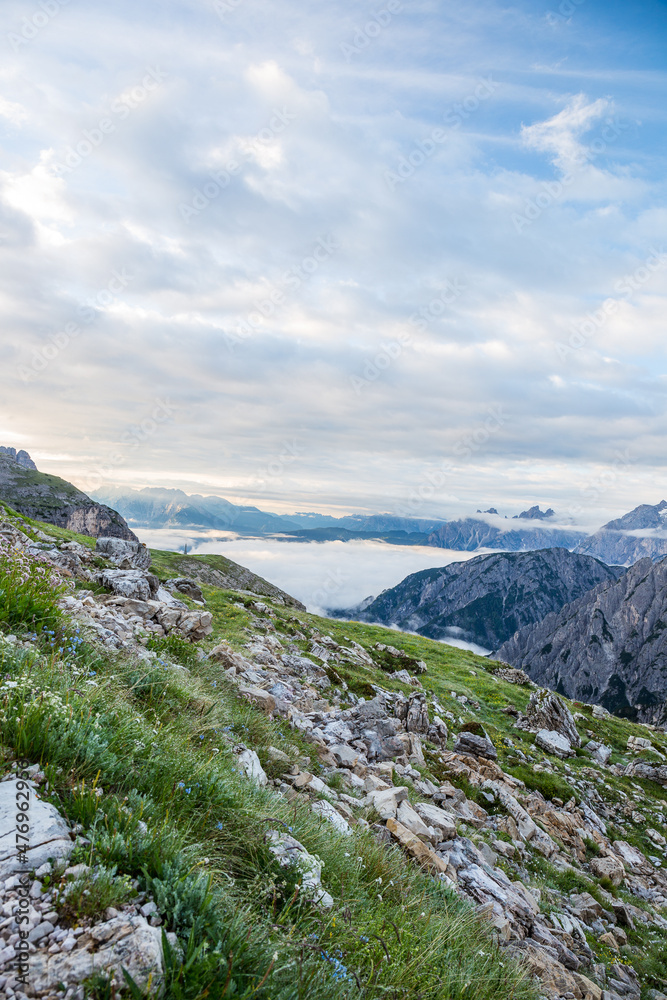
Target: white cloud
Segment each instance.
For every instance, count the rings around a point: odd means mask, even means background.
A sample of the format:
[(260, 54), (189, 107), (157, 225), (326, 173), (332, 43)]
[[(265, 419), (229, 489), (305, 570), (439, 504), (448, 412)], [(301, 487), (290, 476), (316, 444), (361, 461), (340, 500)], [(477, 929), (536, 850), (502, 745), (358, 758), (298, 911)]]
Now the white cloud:
[[(472, 2), (404, 12), (348, 65), (340, 49), (355, 33), (360, 16), (352, 0), (317, 7), (246, 0), (222, 24), (211, 8), (175, 0), (168, 23), (139, 5), (129, 12), (94, 0), (84, 8), (70, 7), (3, 68), (3, 92), (26, 113), (7, 141), (0, 210), (1, 421), (38, 452), (73, 456), (48, 468), (84, 482), (92, 466), (105, 466), (160, 394), (179, 403), (178, 417), (133, 449), (125, 449), (106, 479), (208, 484), (237, 496), (310, 506), (399, 506), (429, 468), (455, 461), (446, 486), (429, 500), (431, 514), (460, 505), (562, 503), (619, 448), (631, 447), (635, 466), (663, 480), (660, 440), (666, 423), (660, 358), (666, 280), (655, 273), (582, 348), (563, 359), (555, 346), (641, 265), (665, 231), (663, 171), (646, 132), (629, 125), (579, 169), (574, 183), (519, 234), (511, 216), (544, 195), (544, 156), (562, 173), (576, 166), (607, 125), (606, 119), (635, 122), (638, 80), (619, 74), (590, 75), (588, 47), (579, 48), (581, 78), (550, 69), (552, 40), (529, 12)], [(54, 178), (49, 165), (106, 114), (116, 94), (128, 95), (154, 64), (168, 73), (165, 82), (72, 171)], [(294, 436), (304, 440), (305, 451), (264, 494), (256, 489), (257, 472)], [(484, 422), (489, 405), (505, 407), (503, 427), (463, 462), (454, 450)], [(79, 310), (125, 269), (133, 280), (84, 324)], [(82, 330), (26, 383), (18, 368), (31, 371), (70, 322)], [(622, 511), (648, 481), (635, 472), (614, 486)], [(263, 310), (255, 330), (230, 353), (224, 335)], [(312, 271), (305, 265), (318, 241), (334, 235), (340, 246)], [(350, 381), (378, 358), (391, 360), (358, 394)], [(445, 308), (428, 312), (450, 281), (467, 286)], [(240, 166), (223, 188), (210, 178), (234, 158)], [(499, 85), (487, 99), (474, 98), (479, 81), (492, 75)], [(391, 191), (384, 175), (406, 161), (407, 176)], [(443, 129), (444, 140), (419, 162), (434, 129)], [(186, 221), (179, 207), (196, 199), (201, 208)], [(283, 291), (285, 297), (271, 310), (270, 294)], [(395, 353), (406, 331), (413, 342)], [(409, 319), (425, 309), (422, 328)]]
[(585, 94), (581, 93), (571, 99), (563, 110), (544, 122), (539, 122), (529, 126), (522, 126), (521, 137), (526, 147), (550, 154), (552, 160), (564, 174), (572, 173), (583, 166), (590, 158), (592, 154), (590, 150), (581, 140), (591, 129), (593, 125), (611, 112), (612, 108), (609, 101), (601, 98), (594, 101), (588, 101)]

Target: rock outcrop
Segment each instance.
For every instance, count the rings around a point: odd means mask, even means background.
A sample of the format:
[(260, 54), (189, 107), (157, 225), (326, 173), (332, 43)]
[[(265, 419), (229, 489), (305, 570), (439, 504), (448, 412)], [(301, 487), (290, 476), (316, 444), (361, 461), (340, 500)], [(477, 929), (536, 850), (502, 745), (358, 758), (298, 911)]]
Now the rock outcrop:
[(667, 558), (655, 563), (646, 557), (634, 565), (615, 582), (602, 583), (593, 590), (537, 624), (522, 629), (498, 650), (498, 657), (527, 671), (533, 681), (558, 691), (573, 699), (597, 703), (615, 713), (646, 721), (660, 721), (665, 715), (665, 701), (667, 697)]
[(19, 514), (93, 537), (108, 536), (137, 541), (136, 535), (132, 532), (121, 515), (105, 505), (97, 503), (75, 486), (58, 477), (40, 473), (26, 452), (14, 453), (14, 449), (0, 449), (0, 499)]

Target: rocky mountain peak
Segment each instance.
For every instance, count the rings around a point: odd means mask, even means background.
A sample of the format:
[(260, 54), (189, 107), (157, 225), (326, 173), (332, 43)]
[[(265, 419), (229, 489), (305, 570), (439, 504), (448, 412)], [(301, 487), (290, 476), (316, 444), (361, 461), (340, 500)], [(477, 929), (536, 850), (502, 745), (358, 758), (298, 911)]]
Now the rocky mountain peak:
[(525, 511), (522, 511), (519, 515), (515, 515), (513, 519), (522, 519), (545, 520), (555, 516), (555, 511), (551, 508), (543, 512), (537, 504)]
[(37, 467), (26, 450), (20, 450), (17, 452), (15, 448), (11, 447), (0, 446), (0, 455), (13, 461), (23, 468), (37, 471)]

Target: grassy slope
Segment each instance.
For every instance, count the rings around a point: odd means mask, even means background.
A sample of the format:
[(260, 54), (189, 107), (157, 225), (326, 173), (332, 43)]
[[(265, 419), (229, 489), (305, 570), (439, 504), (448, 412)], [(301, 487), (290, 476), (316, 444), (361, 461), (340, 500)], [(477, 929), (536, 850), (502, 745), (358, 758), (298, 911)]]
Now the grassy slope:
[(232, 587), (238, 590), (246, 590), (264, 596), (283, 600), (287, 605), (302, 607), (299, 602), (274, 585), (233, 561), (221, 555), (195, 556), (160, 550), (151, 550), (152, 562), (152, 572), (156, 573), (162, 580), (176, 576), (190, 576), (203, 583), (216, 584), (215, 590), (221, 587)]
[[(85, 826), (93, 845), (86, 860), (117, 867), (153, 886), (170, 921), (185, 941), (193, 929), (192, 947), (222, 949), (213, 966), (224, 968), (223, 982), (203, 959), (187, 972), (174, 970), (169, 996), (196, 997), (207, 983), (212, 997), (224, 996), (230, 941), (239, 937), (255, 949), (244, 965), (243, 948), (230, 965), (240, 995), (277, 1000), (284, 997), (421, 997), (425, 1000), (502, 1000), (534, 997), (533, 988), (518, 978), (513, 964), (497, 954), (482, 925), (472, 928), (469, 907), (404, 861), (398, 849), (381, 850), (370, 835), (358, 830), (352, 840), (340, 837), (302, 805), (292, 806), (272, 791), (256, 789), (236, 771), (231, 745), (239, 740), (256, 749), (270, 774), (279, 775), (268, 754), (273, 745), (304, 765), (312, 750), (283, 722), (271, 722), (236, 698), (220, 667), (204, 661), (187, 674), (167, 664), (148, 669), (121, 657), (99, 656), (85, 646), (77, 657), (34, 660), (29, 668), (35, 686), (28, 697), (6, 690), (2, 740), (8, 753), (22, 753), (49, 764), (55, 802)], [(533, 736), (516, 731), (502, 707), (524, 708), (530, 691), (494, 678), (492, 663), (471, 653), (381, 627), (325, 619), (275, 603), (277, 631), (284, 633), (319, 631), (341, 642), (352, 638), (368, 648), (377, 641), (390, 643), (429, 665), (423, 686), (460, 721), (482, 721), (497, 744), (502, 767), (551, 795), (568, 796), (570, 785), (591, 762), (584, 756), (552, 764), (553, 773), (534, 770), (519, 760), (510, 741), (531, 759)], [(272, 863), (263, 839), (267, 826), (283, 824), (324, 861), (323, 883), (337, 901), (332, 913), (317, 912), (293, 898), (295, 881)], [(239, 593), (203, 586), (215, 625), (208, 647), (224, 639), (240, 650), (255, 627)], [(579, 726), (615, 748), (613, 760), (626, 760), (627, 735), (648, 735), (646, 728), (616, 719), (595, 720), (585, 711), (587, 721)], [(350, 690), (372, 695), (372, 683), (391, 689), (409, 690), (378, 668), (335, 666)], [(654, 785), (606, 774), (607, 798), (644, 791), (643, 812), (665, 806), (666, 792)], [(212, 875), (213, 896), (203, 926), (188, 914), (182, 898), (195, 895), (194, 881), (201, 870)], [(40, 705), (35, 689), (59, 696), (72, 716), (69, 723), (45, 724), (59, 713)], [(29, 664), (4, 646), (2, 673), (25, 676)], [(173, 553), (154, 553), (159, 575), (180, 575), (178, 556)], [(652, 854), (642, 825), (629, 822), (619, 835)], [(535, 864), (534, 884), (547, 888), (563, 878), (545, 862)], [(96, 778), (105, 790), (100, 803), (80, 787)], [(650, 733), (654, 743), (667, 752), (665, 734)], [(119, 810), (126, 794), (132, 807), (127, 821)], [(667, 830), (652, 814), (648, 824), (666, 834)], [(137, 832), (140, 815), (148, 825), (147, 835)], [(63, 538), (71, 535), (43, 525), (46, 532)], [(259, 983), (276, 954), (277, 958), (264, 984)], [(90, 729), (98, 711), (100, 731)], [(648, 952), (654, 942), (638, 942)]]

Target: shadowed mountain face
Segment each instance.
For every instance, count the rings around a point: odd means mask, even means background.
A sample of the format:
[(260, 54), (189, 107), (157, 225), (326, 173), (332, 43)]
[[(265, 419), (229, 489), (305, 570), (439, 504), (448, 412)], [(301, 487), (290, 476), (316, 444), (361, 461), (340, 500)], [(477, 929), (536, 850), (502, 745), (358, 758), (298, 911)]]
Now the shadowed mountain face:
[[(631, 565), (644, 557), (659, 560), (667, 556), (667, 501), (662, 500), (656, 505), (642, 504), (620, 518), (608, 522), (599, 531), (580, 542), (576, 549), (579, 553), (592, 555), (605, 561), (621, 565)], [(628, 532), (641, 532), (641, 534), (628, 534)]]
[(444, 639), (455, 637), (494, 649), (525, 625), (535, 623), (603, 581), (615, 581), (622, 570), (609, 567), (592, 558), (573, 554), (561, 547), (524, 553), (503, 553), (480, 556), (465, 562), (411, 574), (397, 586), (382, 593), (368, 605), (335, 614), (342, 616), (389, 624), (433, 638)]
[(526, 670), (535, 681), (576, 699), (598, 703), (618, 714), (647, 721), (659, 721), (664, 718), (667, 693), (667, 558), (655, 563), (647, 557), (636, 563), (616, 581), (600, 583), (595, 589), (550, 615), (538, 624), (524, 628), (499, 648), (498, 657)]
[(97, 503), (84, 493), (63, 479), (39, 472), (27, 452), (16, 453), (13, 449), (2, 448), (0, 452), (0, 499), (14, 510), (26, 516), (94, 537), (109, 536), (132, 540), (137, 540), (121, 515), (105, 505)]

